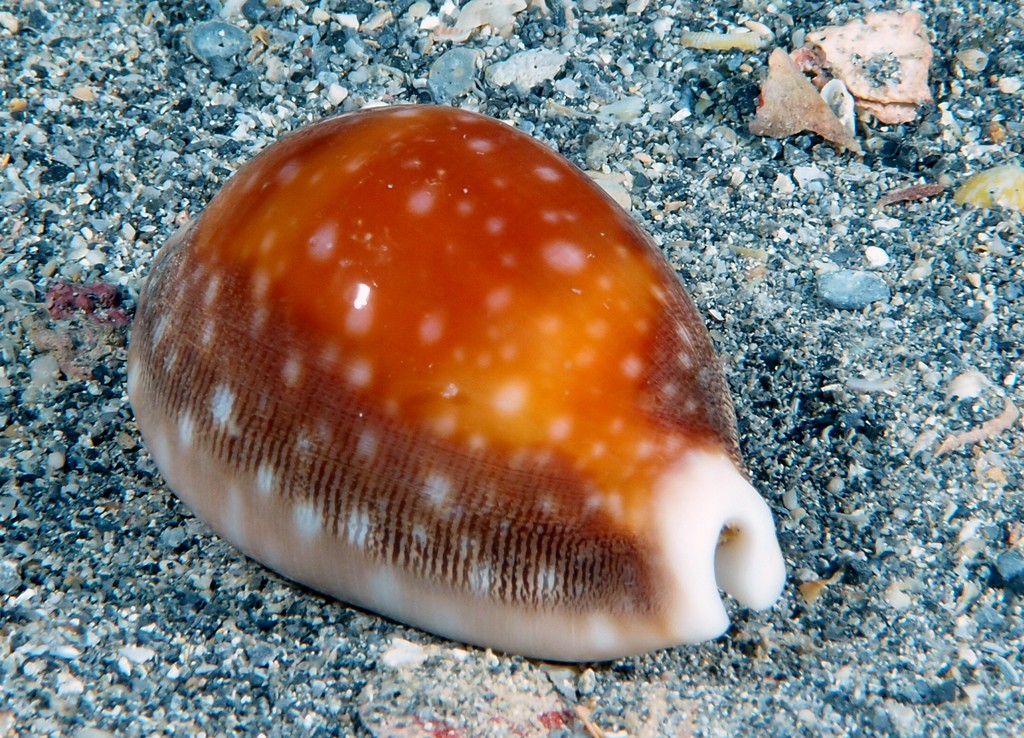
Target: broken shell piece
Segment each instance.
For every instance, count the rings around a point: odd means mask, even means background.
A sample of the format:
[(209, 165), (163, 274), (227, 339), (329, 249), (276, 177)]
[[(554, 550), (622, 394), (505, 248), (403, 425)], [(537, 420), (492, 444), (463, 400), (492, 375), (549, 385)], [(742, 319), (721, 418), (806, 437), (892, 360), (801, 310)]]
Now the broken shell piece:
[(813, 85), (800, 71), (786, 52), (776, 48), (769, 58), (769, 73), (761, 89), (761, 95), (755, 117), (749, 124), (749, 129), (754, 135), (783, 138), (805, 131), (815, 132), (838, 147), (849, 149), (857, 153), (862, 151), (858, 142), (834, 113)]
[(516, 15), (527, 8), (527, 2), (523, 0), (471, 0), (461, 8), (453, 26), (434, 29), (433, 36), (439, 40), (462, 42), (467, 40), (480, 28), (489, 27), (502, 36), (508, 35), (512, 30), (516, 19)]
[(768, 45), (772, 38), (771, 34), (766, 34), (748, 31), (721, 33), (711, 32), (683, 32), (680, 37), (680, 42), (684, 47), (708, 50), (725, 51), (735, 49), (747, 51), (757, 51)]
[(847, 89), (845, 84), (840, 79), (832, 79), (821, 90), (821, 96), (851, 136), (855, 136), (855, 104), (854, 99)]
[(916, 107), (933, 101), (928, 85), (928, 72), (933, 53), (921, 14), (915, 11), (868, 13), (862, 21), (853, 21), (841, 27), (831, 27), (807, 34), (807, 41), (821, 49), (827, 65), (834, 77), (841, 78), (862, 107), (884, 123), (907, 122), (916, 118)]
[(984, 52), (975, 48), (968, 48), (957, 52), (955, 56), (961, 63), (966, 70), (973, 72), (980, 72), (984, 70), (988, 62), (988, 55)]
[(959, 204), (969, 204), (978, 207), (988, 208), (999, 206), (1024, 212), (1024, 168), (1017, 165), (1003, 165), (991, 168), (973, 176), (957, 189), (954, 195), (954, 201)]

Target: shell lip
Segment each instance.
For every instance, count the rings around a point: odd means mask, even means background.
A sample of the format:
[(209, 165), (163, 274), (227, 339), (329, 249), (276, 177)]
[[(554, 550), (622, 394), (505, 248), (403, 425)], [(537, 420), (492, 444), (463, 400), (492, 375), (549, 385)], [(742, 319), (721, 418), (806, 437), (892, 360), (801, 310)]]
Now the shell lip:
[(666, 626), (680, 643), (695, 643), (716, 637), (727, 631), (729, 620), (720, 593), (722, 589), (742, 605), (758, 611), (770, 608), (781, 596), (786, 580), (786, 566), (776, 535), (773, 517), (767, 504), (728, 456), (720, 452), (691, 451), (665, 473), (655, 487), (654, 538), (660, 551), (665, 574)]

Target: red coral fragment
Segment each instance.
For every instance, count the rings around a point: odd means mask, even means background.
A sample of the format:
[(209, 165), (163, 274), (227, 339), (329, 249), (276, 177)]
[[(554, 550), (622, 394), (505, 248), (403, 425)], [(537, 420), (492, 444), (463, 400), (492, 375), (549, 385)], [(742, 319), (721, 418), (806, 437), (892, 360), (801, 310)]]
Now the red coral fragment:
[(574, 717), (572, 713), (566, 710), (550, 711), (538, 714), (538, 720), (546, 730), (559, 730), (567, 727), (574, 721)]
[(80, 285), (64, 281), (58, 281), (51, 284), (47, 290), (45, 300), (48, 312), (52, 319), (65, 320), (73, 318), (76, 314), (83, 313), (92, 322), (117, 327), (125, 327), (129, 321), (128, 312), (121, 306), (121, 297), (116, 285), (104, 282)]

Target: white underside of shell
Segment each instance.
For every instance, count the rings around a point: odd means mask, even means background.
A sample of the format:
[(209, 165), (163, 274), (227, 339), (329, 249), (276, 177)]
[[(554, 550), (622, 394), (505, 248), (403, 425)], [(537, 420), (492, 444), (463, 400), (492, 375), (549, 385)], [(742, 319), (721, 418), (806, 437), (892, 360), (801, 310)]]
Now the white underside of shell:
[(758, 610), (769, 608), (780, 597), (785, 581), (785, 564), (776, 538), (773, 517), (766, 503), (725, 455), (711, 452), (691, 452), (658, 482), (655, 492), (655, 525), (669, 578), (674, 587), (667, 593), (670, 611), (667, 617), (669, 627), (680, 642), (694, 643), (718, 636), (727, 629), (729, 621), (719, 593), (721, 588), (743, 605)]
[[(183, 440), (174, 419), (155, 420), (151, 407), (134, 380), (131, 395), (146, 442), (167, 482), (196, 513), (226, 539), (252, 557), (284, 575), (343, 600), (452, 639), (550, 660), (573, 661), (605, 660), (715, 637), (727, 629), (728, 621), (719, 591), (719, 586), (743, 604), (758, 609), (769, 607), (781, 592), (785, 574), (769, 508), (724, 455), (691, 453), (662, 478), (656, 489), (655, 550), (662, 553), (665, 575), (663, 608), (648, 618), (617, 615), (609, 611), (572, 612), (514, 607), (464, 591), (437, 586), (367, 557), (364, 542), (370, 532), (368, 518), (352, 515), (332, 532), (314, 507), (302, 499), (266, 493), (267, 472), (234, 473), (220, 465), (202, 448)], [(730, 534), (722, 541), (721, 532), (728, 527)], [(129, 372), (138, 374), (134, 360)]]

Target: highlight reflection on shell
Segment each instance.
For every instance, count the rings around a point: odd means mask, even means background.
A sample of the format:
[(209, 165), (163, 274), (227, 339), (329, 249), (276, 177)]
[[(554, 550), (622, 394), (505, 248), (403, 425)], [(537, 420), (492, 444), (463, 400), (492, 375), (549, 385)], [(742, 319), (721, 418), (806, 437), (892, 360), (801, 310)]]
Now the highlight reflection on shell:
[(238, 172), (195, 221), (160, 250), (141, 297), (129, 353), (129, 394), (145, 441), (168, 484), (210, 526), (249, 555), (289, 577), (360, 606), (452, 638), (534, 656), (564, 660), (603, 659), (716, 636), (729, 625), (718, 586), (752, 608), (768, 608), (782, 589), (784, 569), (770, 512), (742, 472), (729, 393), (705, 328), (672, 270), (637, 225), (572, 164), (527, 136), (484, 116), (439, 107), (407, 106), (361, 112), (318, 123), (270, 147)]

